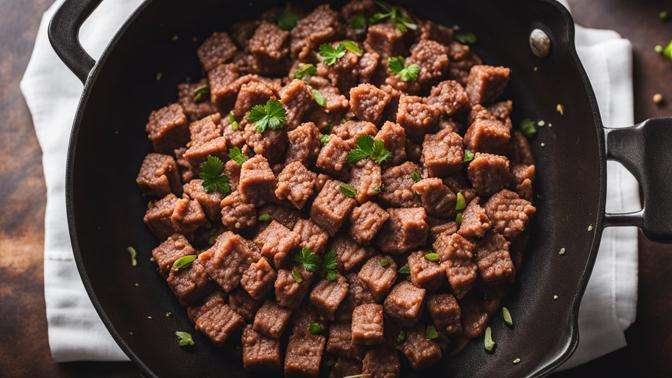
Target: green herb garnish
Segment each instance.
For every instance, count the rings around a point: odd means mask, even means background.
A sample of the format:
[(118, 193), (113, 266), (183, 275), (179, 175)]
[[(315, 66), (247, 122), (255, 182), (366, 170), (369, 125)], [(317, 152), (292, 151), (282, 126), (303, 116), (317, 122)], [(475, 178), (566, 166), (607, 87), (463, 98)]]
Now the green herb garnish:
[(322, 95), (322, 93), (317, 90), (311, 87), (310, 91), (313, 98), (318, 105), (322, 107), (326, 107), (327, 103), (327, 102), (326, 98)]
[(320, 266), (321, 261), (320, 256), (316, 254), (308, 247), (303, 247), (296, 255), (294, 259), (296, 263), (302, 265), (304, 269), (310, 272), (314, 272), (318, 270)]
[(491, 327), (488, 326), (485, 331), (484, 342), (484, 347), (487, 352), (492, 352), (494, 349), (496, 344), (492, 337), (492, 332)]
[(197, 255), (193, 254), (191, 255), (186, 255), (181, 257), (174, 261), (172, 268), (173, 271), (178, 271), (185, 268), (189, 267), (194, 261), (197, 257)]
[(176, 331), (175, 334), (176, 336), (178, 341), (178, 345), (181, 347), (190, 347), (195, 345), (195, 343), (190, 333), (182, 331)]
[(466, 200), (462, 192), (458, 192), (456, 196), (456, 201), (455, 210), (457, 211), (461, 211), (465, 209), (466, 207)]
[(463, 220), (463, 217), (462, 212), (459, 212), (456, 214), (455, 221), (458, 226), (462, 223)]
[(289, 31), (293, 29), (296, 25), (300, 17), (295, 13), (289, 10), (290, 9), (286, 9), (278, 15), (276, 20), (278, 27), (284, 30)]
[(209, 86), (207, 85), (203, 85), (198, 87), (193, 91), (193, 98), (194, 102), (200, 102), (204, 100), (207, 95), (209, 95), (210, 91)]
[(355, 187), (349, 184), (341, 184), (340, 186), (340, 190), (345, 197), (353, 198), (356, 196), (357, 192)]
[(513, 326), (513, 322), (512, 317), (507, 307), (503, 306), (501, 310), (502, 312), (502, 317), (504, 321), (507, 326), (511, 327)]
[(522, 133), (528, 138), (530, 138), (534, 136), (537, 132), (535, 121), (528, 119), (523, 119), (519, 125), (519, 128), (521, 132)]
[(370, 17), (369, 22), (371, 24), (376, 24), (388, 20), (395, 26), (397, 30), (403, 33), (409, 29), (416, 30), (417, 26), (410, 18), (406, 12), (397, 7), (391, 6), (382, 2), (377, 2), (378, 4), (385, 12), (381, 12), (375, 13)]
[(392, 260), (388, 257), (384, 257), (380, 259), (379, 258), (378, 262), (381, 267), (388, 267), (392, 262)]
[(410, 274), (410, 268), (408, 264), (406, 264), (399, 268), (398, 273), (403, 274)]
[(351, 164), (363, 159), (368, 158), (372, 159), (375, 163), (379, 164), (391, 157), (391, 152), (385, 149), (384, 142), (379, 139), (375, 139), (368, 135), (364, 135), (359, 137), (356, 142), (356, 147), (348, 152), (347, 161)]
[(425, 259), (432, 262), (436, 262), (438, 261), (440, 257), (438, 253), (434, 252), (429, 252), (424, 255), (424, 257)]
[(248, 160), (248, 157), (243, 153), (239, 147), (234, 146), (229, 149), (228, 154), (229, 159), (230, 159), (236, 162), (241, 165), (246, 161)]
[(397, 336), (396, 339), (396, 344), (399, 345), (403, 344), (406, 340), (407, 339), (407, 335), (406, 331), (402, 330), (401, 330)]
[(456, 34), (454, 38), (459, 42), (465, 44), (474, 44), (477, 42), (477, 38), (475, 34), (470, 32), (466, 33), (460, 33)]
[(354, 28), (357, 33), (363, 33), (365, 30), (367, 26), (367, 22), (366, 18), (363, 14), (359, 13), (352, 17), (349, 21), (349, 25), (353, 30)]
[(234, 114), (232, 110), (227, 116), (227, 119), (233, 131), (237, 131), (241, 129), (240, 125), (236, 119)]
[(672, 59), (672, 41), (670, 41), (663, 49), (661, 53), (663, 56), (669, 59)]
[(464, 152), (464, 162), (471, 162), (474, 158), (474, 154), (471, 150), (467, 149), (465, 149)]
[(439, 335), (435, 327), (436, 326), (430, 325), (426, 327), (426, 338), (429, 340), (433, 340), (438, 338), (440, 336)]
[(260, 215), (259, 214), (258, 220), (261, 222), (267, 222), (271, 221), (272, 218), (270, 214), (265, 213)]
[(299, 283), (299, 284), (303, 282), (303, 278), (301, 274), (298, 270), (297, 268), (293, 268), (291, 273), (293, 278), (295, 282)]
[(129, 253), (131, 258), (131, 266), (134, 266), (134, 268), (137, 264), (137, 252), (135, 248), (131, 246), (127, 247), (127, 249)]
[(319, 139), (321, 143), (321, 144), (325, 145), (329, 142), (330, 138), (330, 135), (326, 134), (320, 134)]
[(344, 56), (346, 52), (346, 47), (340, 43), (333, 47), (331, 44), (324, 44), (320, 45), (319, 50), (319, 55), (323, 58), (323, 62), (327, 65), (334, 65), (337, 61), (339, 59)]
[(200, 165), (199, 177), (203, 180), (203, 186), (207, 193), (218, 192), (225, 195), (231, 192), (230, 184), (228, 179), (229, 178), (222, 174), (224, 169), (224, 163), (216, 156), (209, 155)]
[(262, 105), (257, 105), (253, 107), (247, 115), (247, 119), (255, 124), (257, 132), (262, 133), (266, 131), (267, 129), (276, 130), (283, 128), (286, 121), (286, 111), (281, 102), (277, 100), (273, 99)]
[(345, 47), (345, 48), (348, 52), (349, 51), (358, 56), (362, 56), (363, 55), (363, 51), (361, 47), (354, 41), (350, 40), (345, 40), (340, 43)]
[(315, 66), (312, 64), (305, 64), (301, 63), (294, 73), (294, 78), (301, 80), (305, 79), (311, 76), (315, 76), (317, 74), (317, 70)]
[(401, 80), (405, 82), (416, 81), (418, 77), (420, 71), (420, 67), (416, 64), (406, 65), (405, 58), (398, 56), (389, 58), (388, 63), (388, 67), (394, 74), (398, 75)]
[(322, 270), (325, 278), (329, 281), (333, 281), (337, 279), (338, 275), (338, 260), (336, 252), (332, 248), (325, 253), (323, 259), (323, 263)]
[(321, 323), (315, 322), (311, 322), (310, 326), (309, 327), (310, 333), (314, 335), (318, 335), (322, 333), (324, 331), (324, 327)]
[(412, 180), (417, 183), (418, 182), (422, 179), (421, 175), (420, 175), (419, 171), (416, 170), (412, 172), (411, 175), (410, 174)]

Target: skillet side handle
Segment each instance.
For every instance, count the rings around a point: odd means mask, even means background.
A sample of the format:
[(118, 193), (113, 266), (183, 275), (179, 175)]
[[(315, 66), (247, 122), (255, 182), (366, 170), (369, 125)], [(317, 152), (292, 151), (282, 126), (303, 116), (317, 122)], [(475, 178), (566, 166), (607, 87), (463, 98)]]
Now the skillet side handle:
[(643, 209), (636, 212), (620, 214), (605, 214), (605, 226), (636, 226), (641, 228), (646, 237), (654, 241), (672, 243), (672, 117), (662, 119), (650, 119), (632, 127), (627, 128), (607, 129), (607, 158), (618, 161), (624, 165), (636, 178), (640, 183), (643, 195)]
[(85, 84), (87, 78), (95, 63), (95, 61), (83, 48), (80, 43), (78, 35), (82, 24), (99, 4), (103, 0), (66, 0), (56, 12), (49, 23), (48, 32), (48, 36), (51, 44), (59, 57), (74, 74)]

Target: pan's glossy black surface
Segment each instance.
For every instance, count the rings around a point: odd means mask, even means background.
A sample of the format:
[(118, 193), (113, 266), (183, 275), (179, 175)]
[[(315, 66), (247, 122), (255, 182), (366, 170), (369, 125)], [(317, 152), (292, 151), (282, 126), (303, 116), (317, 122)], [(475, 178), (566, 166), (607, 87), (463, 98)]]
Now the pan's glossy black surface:
[[(156, 242), (141, 221), (147, 206), (134, 182), (142, 157), (151, 150), (143, 128), (150, 111), (176, 99), (176, 85), (187, 77), (194, 79), (202, 76), (195, 53), (198, 42), (213, 31), (223, 30), (237, 20), (252, 18), (276, 1), (223, 2), (218, 0), (191, 1), (146, 1), (121, 30), (88, 77), (72, 133), (67, 172), (67, 205), (73, 247), (82, 278), (95, 306), (109, 330), (127, 354), (149, 374), (160, 376), (245, 376), (237, 351), (215, 348), (202, 336), (194, 332), (197, 347), (189, 352), (178, 347), (173, 333), (177, 330), (192, 330), (190, 323), (148, 258)], [(523, 118), (542, 119), (554, 126), (542, 128), (533, 145), (538, 162), (535, 204), (538, 210), (524, 264), (512, 295), (504, 302), (515, 318), (516, 326), (508, 330), (497, 316), (492, 323), (498, 349), (492, 354), (486, 354), (480, 341), (474, 341), (458, 356), (446, 359), (428, 374), (439, 376), (511, 376), (542, 375), (566, 360), (576, 346), (578, 306), (594, 261), (603, 224), (605, 196), (605, 154), (603, 132), (594, 96), (573, 47), (573, 23), (565, 8), (550, 0), (532, 0), (515, 2), (489, 1), (406, 1), (406, 5), (421, 17), (475, 32), (480, 37), (476, 49), (487, 63), (512, 67), (512, 79), (506, 95), (515, 101), (514, 124)], [(86, 79), (91, 65), (77, 41), (77, 33), (72, 31), (100, 0), (69, 0), (52, 22), (50, 36), (60, 56), (82, 80)], [(528, 34), (534, 27), (544, 29), (552, 39), (552, 53), (544, 60), (534, 57), (528, 47)], [(642, 224), (642, 213), (609, 218), (613, 224)], [(139, 252), (139, 266), (130, 267), (126, 247), (133, 244)], [(669, 222), (656, 231), (663, 238), (669, 238)], [(555, 111), (557, 103), (564, 104), (564, 117)], [(561, 247), (568, 251), (563, 257), (556, 253)], [(614, 141), (624, 140), (613, 133)]]

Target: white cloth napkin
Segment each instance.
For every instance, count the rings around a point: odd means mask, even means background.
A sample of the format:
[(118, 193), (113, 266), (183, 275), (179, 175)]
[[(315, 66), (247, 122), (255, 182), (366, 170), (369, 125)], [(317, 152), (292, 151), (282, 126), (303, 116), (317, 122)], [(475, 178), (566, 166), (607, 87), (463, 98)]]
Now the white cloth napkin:
[[(58, 0), (43, 16), (33, 54), (21, 84), (21, 88), (33, 117), (36, 133), (43, 152), (43, 162), (47, 191), (47, 202), (45, 220), (44, 282), (50, 346), (54, 360), (61, 362), (79, 360), (128, 360), (111, 337), (95, 311), (84, 289), (74, 261), (67, 227), (64, 188), (66, 154), (70, 130), (83, 86), (57, 57), (47, 40), (47, 24), (62, 1)], [(573, 366), (597, 357), (626, 345), (623, 330), (635, 320), (637, 284), (637, 237), (636, 228), (605, 230), (597, 261), (582, 303), (579, 317), (580, 337), (579, 349), (564, 367)], [(576, 39), (578, 52), (595, 90), (604, 123), (612, 127), (627, 126), (633, 123), (631, 44), (614, 32), (577, 27)], [(98, 58), (123, 22), (141, 2), (141, 0), (103, 1), (85, 24), (80, 34), (83, 46), (94, 58)], [(638, 187), (633, 177), (618, 165), (609, 163), (608, 168), (608, 209), (612, 211), (632, 210), (639, 208)]]

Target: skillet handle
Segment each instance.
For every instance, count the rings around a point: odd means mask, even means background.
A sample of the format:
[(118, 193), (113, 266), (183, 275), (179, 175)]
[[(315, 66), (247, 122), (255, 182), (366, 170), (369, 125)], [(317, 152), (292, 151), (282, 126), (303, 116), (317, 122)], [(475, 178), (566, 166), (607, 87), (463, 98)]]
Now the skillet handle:
[(646, 237), (654, 241), (672, 243), (672, 118), (650, 119), (632, 127), (607, 129), (607, 158), (618, 161), (624, 165), (635, 177), (639, 181), (643, 195), (643, 208), (635, 212), (619, 214), (606, 213), (605, 218), (605, 226), (636, 226), (641, 228)]
[(74, 74), (85, 84), (87, 78), (95, 63), (95, 61), (83, 48), (80, 43), (78, 35), (82, 24), (99, 4), (103, 0), (66, 0), (55, 13), (49, 24), (48, 31), (48, 36), (51, 44), (59, 57)]

